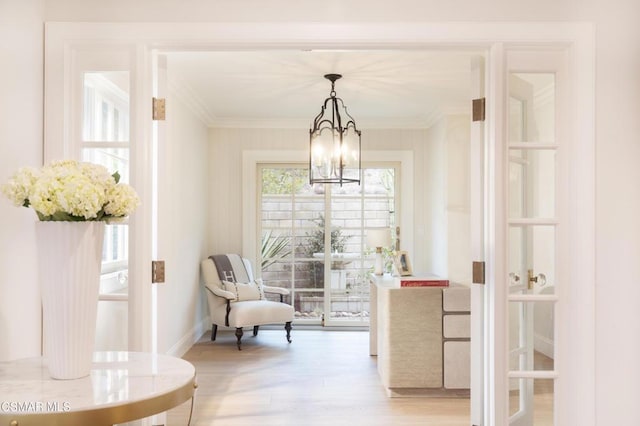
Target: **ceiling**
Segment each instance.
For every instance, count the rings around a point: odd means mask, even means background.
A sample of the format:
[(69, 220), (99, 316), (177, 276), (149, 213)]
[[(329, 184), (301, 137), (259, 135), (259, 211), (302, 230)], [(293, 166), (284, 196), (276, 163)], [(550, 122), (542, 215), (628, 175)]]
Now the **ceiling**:
[(470, 70), (472, 58), (482, 54), (474, 51), (410, 50), (382, 51), (289, 50), (283, 51), (185, 52), (167, 54), (168, 81), (171, 90), (191, 107), (209, 127), (263, 127), (308, 128), (331, 89), (330, 82), (322, 76), (328, 73), (338, 73), (344, 76), (336, 82), (337, 97), (341, 97), (360, 129), (373, 128), (426, 128), (443, 114), (469, 112), (470, 96)]

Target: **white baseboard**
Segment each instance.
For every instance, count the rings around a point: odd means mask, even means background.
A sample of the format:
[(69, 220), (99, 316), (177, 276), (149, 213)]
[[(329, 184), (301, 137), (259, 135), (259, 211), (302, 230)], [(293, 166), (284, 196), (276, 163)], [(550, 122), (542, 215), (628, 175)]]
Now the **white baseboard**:
[(554, 358), (554, 340), (548, 338), (548, 337), (535, 333), (534, 336), (534, 346), (535, 350), (539, 352), (552, 359)]
[(210, 320), (208, 315), (198, 323), (166, 352), (167, 355), (178, 357), (182, 357), (202, 336), (210, 327)]

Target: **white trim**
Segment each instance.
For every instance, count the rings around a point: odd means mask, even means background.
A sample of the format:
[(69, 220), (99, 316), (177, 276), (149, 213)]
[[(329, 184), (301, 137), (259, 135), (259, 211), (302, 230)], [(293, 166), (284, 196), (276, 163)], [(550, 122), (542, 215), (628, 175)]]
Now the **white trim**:
[[(470, 161), (469, 182), (469, 202), (471, 257), (471, 261), (484, 261), (486, 253), (484, 244), (486, 197), (487, 192), (485, 166), (486, 168), (487, 127), (483, 121), (471, 122), (470, 131), (470, 142), (469, 157)], [(470, 343), (470, 424), (479, 425), (483, 423), (485, 408), (485, 386), (486, 382), (485, 373), (485, 311), (486, 289), (483, 284), (471, 284)], [(487, 85), (487, 52), (483, 55), (473, 59), (471, 65), (471, 99), (485, 98)]]
[(508, 396), (509, 384), (505, 373), (508, 362), (507, 350), (509, 345), (506, 341), (508, 312), (506, 298), (506, 287), (502, 282), (507, 275), (505, 256), (507, 244), (506, 227), (506, 211), (504, 184), (505, 180), (502, 160), (506, 153), (506, 138), (504, 122), (499, 121), (499, 117), (505, 117), (505, 95), (506, 85), (504, 43), (495, 43), (490, 50), (487, 71), (488, 75), (487, 100), (486, 104), (488, 135), (485, 166), (485, 212), (484, 237), (486, 268), (486, 286), (484, 320), (485, 352), (485, 379), (484, 394), (486, 396), (483, 426), (506, 424), (509, 417), (508, 406)]
[(210, 327), (211, 322), (208, 315), (199, 322), (170, 348), (166, 351), (166, 355), (174, 356), (179, 358), (183, 356), (194, 344), (200, 340), (200, 339)]
[(169, 95), (173, 96), (183, 103), (202, 123), (209, 127), (213, 127), (211, 125), (216, 119), (212, 112), (210, 111), (197, 93), (187, 82), (182, 79), (173, 76), (167, 79), (167, 83), (169, 91)]
[(558, 149), (558, 144), (551, 142), (546, 142), (510, 142), (508, 146), (510, 150), (511, 149), (516, 149), (525, 150), (532, 149), (530, 150), (546, 149), (553, 150)]
[(559, 376), (557, 372), (553, 371), (535, 370), (537, 371), (510, 371), (508, 375), (508, 379), (514, 378), (537, 379), (557, 379)]
[(557, 328), (554, 337), (558, 353), (569, 352), (582, 356), (564, 358), (569, 361), (562, 371), (563, 378), (557, 382), (556, 391), (559, 396), (556, 400), (559, 406), (568, 407), (555, 419), (558, 425), (569, 424), (594, 425), (596, 420), (595, 381), (595, 278), (596, 274), (595, 207), (595, 33), (592, 27), (588, 27), (575, 40), (569, 53), (569, 81), (571, 85), (566, 96), (570, 106), (568, 114), (571, 118), (571, 137), (564, 151), (571, 166), (563, 177), (569, 184), (561, 189), (559, 196), (568, 198), (574, 210), (570, 212), (570, 223), (568, 229), (566, 238), (570, 245), (566, 268), (569, 273), (564, 279), (575, 284), (570, 289), (564, 286), (558, 290), (561, 300), (571, 303), (571, 309), (563, 309), (563, 315), (556, 320)]
[(559, 223), (557, 219), (553, 218), (515, 218), (513, 219), (508, 219), (507, 222), (508, 225), (517, 226), (533, 226), (537, 225), (544, 226), (551, 226), (556, 225)]
[(529, 294), (513, 294), (508, 296), (508, 301), (513, 302), (558, 302), (558, 295)]

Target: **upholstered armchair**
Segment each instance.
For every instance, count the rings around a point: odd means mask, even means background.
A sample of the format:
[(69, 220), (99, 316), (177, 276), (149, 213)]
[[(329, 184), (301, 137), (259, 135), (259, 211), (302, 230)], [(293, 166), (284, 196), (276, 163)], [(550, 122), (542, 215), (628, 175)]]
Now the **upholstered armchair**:
[[(290, 294), (287, 289), (262, 285), (262, 280), (254, 278), (250, 262), (236, 254), (210, 256), (201, 262), (201, 268), (205, 284), (212, 327), (211, 341), (215, 341), (218, 325), (236, 328), (237, 348), (241, 351), (241, 341), (243, 334), (243, 327), (253, 326), (253, 336), (257, 336), (260, 325), (284, 323), (287, 341), (291, 343), (290, 333), (294, 310), (292, 306), (283, 302), (283, 296)], [(280, 302), (266, 300), (265, 293), (279, 294)]]

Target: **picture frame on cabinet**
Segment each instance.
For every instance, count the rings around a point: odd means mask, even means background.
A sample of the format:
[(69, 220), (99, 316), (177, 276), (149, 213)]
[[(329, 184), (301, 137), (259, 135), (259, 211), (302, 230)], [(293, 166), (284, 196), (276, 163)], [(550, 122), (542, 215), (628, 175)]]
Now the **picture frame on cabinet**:
[(394, 263), (397, 271), (400, 276), (408, 276), (412, 275), (412, 269), (410, 261), (408, 252), (403, 250), (398, 252), (397, 253), (394, 259)]

